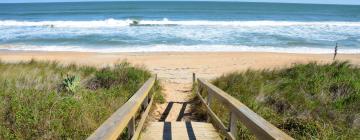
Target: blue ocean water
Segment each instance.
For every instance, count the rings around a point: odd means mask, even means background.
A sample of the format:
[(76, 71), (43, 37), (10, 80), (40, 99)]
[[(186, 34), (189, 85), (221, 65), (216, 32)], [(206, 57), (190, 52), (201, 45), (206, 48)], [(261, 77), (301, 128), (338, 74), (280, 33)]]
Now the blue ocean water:
[(249, 51), (319, 53), (332, 53), (335, 43), (339, 43), (339, 53), (360, 53), (360, 6), (352, 5), (289, 4), (267, 3), (221, 2), (83, 2), (81, 3), (35, 3), (13, 4), (0, 4), (0, 49), (15, 50), (71, 51), (116, 52), (175, 51)]

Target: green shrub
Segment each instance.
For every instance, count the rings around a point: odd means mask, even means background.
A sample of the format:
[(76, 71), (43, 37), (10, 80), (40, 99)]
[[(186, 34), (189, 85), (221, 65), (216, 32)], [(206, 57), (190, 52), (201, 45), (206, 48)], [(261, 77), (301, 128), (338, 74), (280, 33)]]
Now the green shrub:
[[(318, 64), (313, 62), (308, 64), (294, 64), (291, 68), (268, 70), (250, 70), (243, 72), (236, 72), (221, 76), (213, 81), (214, 84), (242, 102), (271, 123), (280, 128), (287, 133), (297, 139), (360, 139), (360, 132), (359, 128), (352, 127), (355, 123), (354, 119), (347, 119), (360, 113), (360, 68), (351, 65), (347, 62), (336, 62), (329, 64)], [(252, 136), (249, 132), (244, 133), (243, 129), (238, 129), (241, 134), (237, 137), (248, 138)], [(221, 110), (214, 107), (214, 111), (220, 114), (224, 114)], [(222, 118), (228, 118), (227, 115)]]
[(290, 119), (286, 119), (284, 123), (280, 125), (279, 129), (280, 128), (286, 130), (291, 133), (294, 134), (296, 134), (295, 137), (300, 138), (304, 137), (311, 138), (317, 138), (320, 136), (318, 135), (321, 130), (320, 126), (317, 125), (320, 124), (311, 120), (296, 118), (288, 118)]
[[(40, 62), (34, 60), (27, 62), (23, 62), (11, 64), (0, 62), (0, 139), (85, 139), (97, 128), (117, 109), (131, 97), (150, 76), (150, 72), (140, 67), (135, 67), (125, 62), (120, 63), (115, 66), (102, 69), (98, 69), (93, 67), (72, 65), (64, 66), (60, 65), (56, 62)], [(157, 84), (152, 92), (160, 96), (161, 87)], [(95, 81), (96, 88), (90, 88), (94, 82)], [(65, 90), (59, 90), (60, 85)], [(68, 92), (73, 92), (73, 94), (63, 94)]]
[(101, 70), (96, 72), (95, 75), (95, 79), (98, 83), (99, 86), (103, 88), (109, 88), (114, 84), (116, 84), (116, 80), (121, 76), (117, 75), (117, 73), (113, 73), (111, 69), (109, 68), (103, 68), (105, 69), (101, 69)]
[(79, 76), (69, 76), (69, 75), (63, 80), (62, 84), (66, 91), (73, 93), (75, 93), (77, 89), (80, 85), (80, 80)]

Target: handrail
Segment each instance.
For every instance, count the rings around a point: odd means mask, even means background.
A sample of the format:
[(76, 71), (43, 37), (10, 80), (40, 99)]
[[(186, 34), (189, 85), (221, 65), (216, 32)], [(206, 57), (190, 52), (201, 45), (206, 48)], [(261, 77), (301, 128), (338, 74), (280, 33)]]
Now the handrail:
[[(197, 79), (198, 84), (197, 87), (197, 95), (205, 106), (207, 110), (208, 115), (213, 121), (214, 125), (218, 127), (225, 135), (229, 139), (236, 139), (237, 129), (237, 121), (239, 121), (246, 126), (246, 128), (250, 130), (258, 139), (265, 140), (290, 140), (294, 139), (270, 123), (254, 112), (245, 105), (239, 101), (222, 90), (203, 79)], [(215, 98), (225, 105), (230, 111), (230, 118), (229, 125), (227, 128), (210, 108), (211, 101), (213, 97)], [(204, 87), (207, 92), (207, 100), (204, 99), (201, 94), (201, 89), (202, 91)], [(194, 77), (192, 82), (196, 82)]]
[[(153, 86), (156, 80), (156, 76), (152, 76), (152, 77), (148, 79), (138, 91), (123, 105), (115, 112), (98, 128), (86, 139), (89, 140), (116, 140), (121, 134), (126, 127), (130, 136), (129, 136), (132, 140), (136, 140), (138, 137), (148, 114), (153, 100), (152, 96), (149, 96), (149, 93)], [(135, 119), (136, 115), (139, 110), (143, 111), (141, 117), (141, 119), (138, 124), (136, 129), (135, 126)]]

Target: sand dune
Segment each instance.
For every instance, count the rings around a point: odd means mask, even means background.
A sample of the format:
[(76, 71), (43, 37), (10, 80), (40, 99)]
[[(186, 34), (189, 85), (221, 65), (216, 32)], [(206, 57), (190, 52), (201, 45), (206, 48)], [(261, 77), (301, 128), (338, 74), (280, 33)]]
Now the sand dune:
[[(68, 52), (24, 52), (2, 51), (0, 54), (0, 60), (7, 62), (15, 62), (32, 59), (43, 60), (55, 60), (65, 64), (74, 63), (84, 65), (91, 65), (101, 67), (113, 64), (118, 61), (126, 60), (136, 65), (141, 65), (146, 67), (154, 73), (156, 73), (161, 80), (164, 87), (165, 98), (167, 102), (166, 104), (158, 105), (156, 110), (152, 112), (153, 119), (160, 120), (163, 113), (169, 103), (173, 103), (172, 108), (165, 119), (167, 121), (175, 121), (177, 118), (183, 102), (187, 102), (189, 98), (192, 78), (192, 73), (196, 73), (198, 77), (210, 79), (232, 71), (240, 71), (248, 69), (262, 69), (287, 67), (294, 63), (304, 63), (312, 61), (317, 61), (321, 63), (325, 63), (332, 62), (332, 54), (300, 54), (278, 53), (229, 52), (213, 52), (209, 53), (203, 52), (199, 53), (191, 52), (145, 53), (90, 53)], [(347, 60), (356, 65), (360, 65), (360, 54), (348, 54), (344, 55), (340, 54), (337, 58), (340, 60)], [(185, 112), (189, 112), (189, 106), (187, 106)]]

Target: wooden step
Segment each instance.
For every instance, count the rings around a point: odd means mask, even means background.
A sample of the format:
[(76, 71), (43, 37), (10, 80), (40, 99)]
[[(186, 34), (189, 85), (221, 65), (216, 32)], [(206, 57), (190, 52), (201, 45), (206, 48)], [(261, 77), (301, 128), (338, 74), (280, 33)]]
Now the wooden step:
[(140, 139), (145, 140), (220, 140), (220, 137), (218, 133), (215, 129), (212, 124), (203, 122), (149, 122), (151, 123), (147, 124), (146, 128), (142, 133)]

